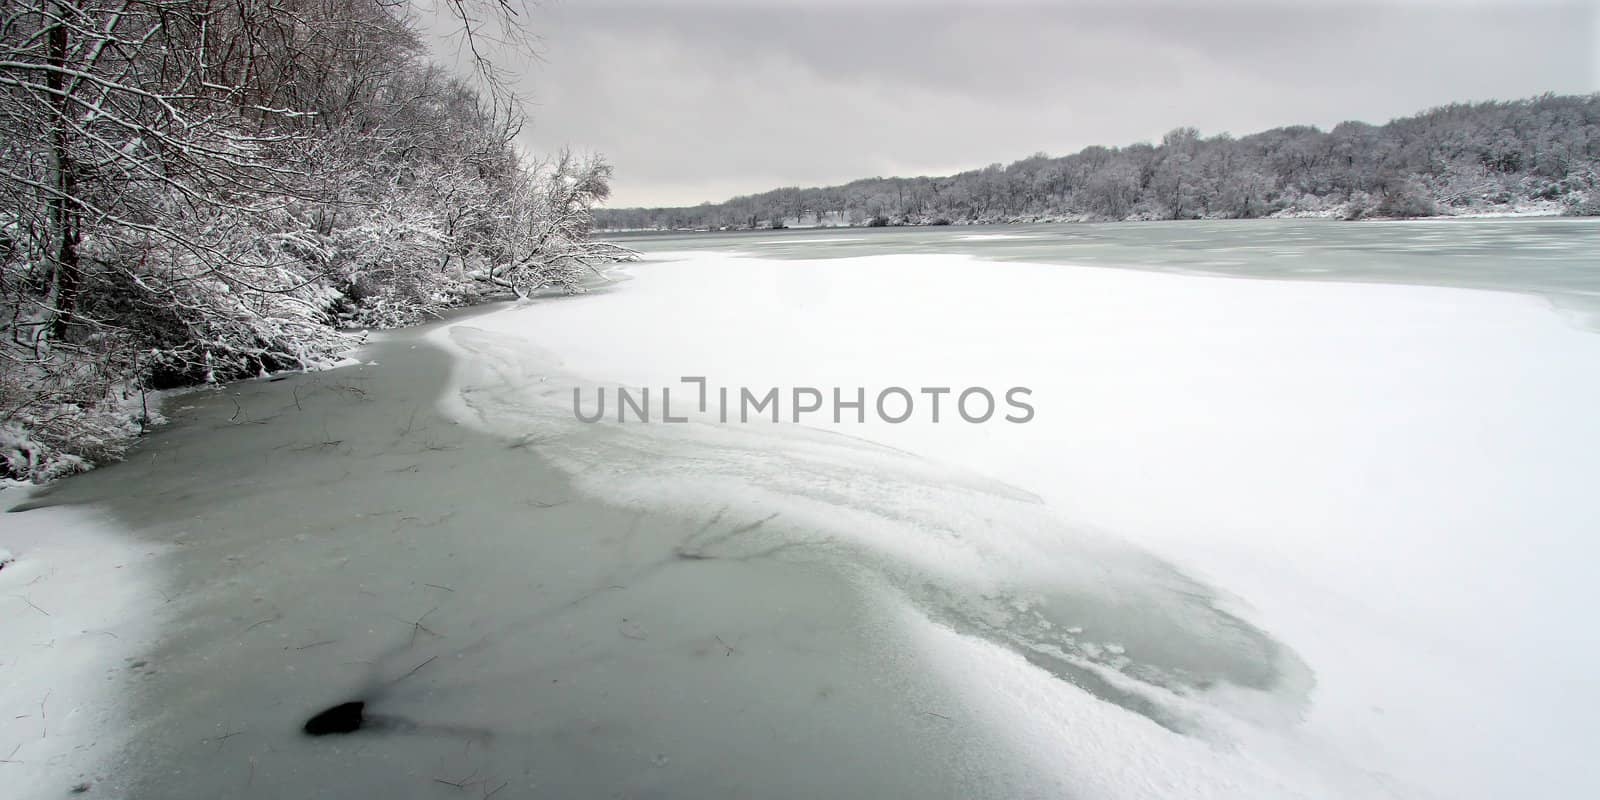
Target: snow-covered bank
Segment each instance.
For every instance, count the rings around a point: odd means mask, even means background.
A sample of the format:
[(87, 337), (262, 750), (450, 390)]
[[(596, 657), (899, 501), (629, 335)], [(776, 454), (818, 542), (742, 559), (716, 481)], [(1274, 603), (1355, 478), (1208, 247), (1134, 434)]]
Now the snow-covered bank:
[[(1586, 618), (1597, 597), (1588, 576), (1600, 520), (1587, 483), (1600, 469), (1600, 341), (1527, 296), (1435, 288), (1232, 280), (923, 256), (780, 262), (701, 255), (641, 266), (625, 291), (513, 310), (472, 321), (480, 360), (522, 341), (538, 342), (552, 371), (503, 372), (504, 383), (558, 413), (570, 399), (571, 373), (612, 385), (671, 387), (688, 374), (725, 386), (1032, 386), (1039, 415), (1031, 424), (845, 424), (841, 430), (1008, 482), (1044, 498), (1070, 525), (1144, 546), (1219, 589), (1208, 601), (1252, 622), (1304, 659), (1316, 679), (1306, 710), (1226, 689), (1178, 694), (1224, 712), (1200, 735), (1173, 733), (1112, 705), (1083, 705), (1084, 694), (944, 618), (924, 638), (997, 731), (1022, 731), (1030, 752), (1077, 754), (1054, 768), (1063, 784), (1093, 795), (1494, 797), (1524, 792), (1578, 797), (1600, 789), (1586, 767), (1600, 649)], [(574, 460), (635, 503), (671, 504), (702, 490), (769, 505), (777, 493), (837, 506), (883, 465), (843, 456), (814, 470), (818, 482), (841, 465), (854, 468), (832, 486), (810, 480), (802, 467), (816, 450), (798, 435), (774, 455), (765, 445), (697, 441), (680, 426), (651, 425), (635, 461)], [(1049, 569), (1085, 556), (1072, 537), (1019, 538), (1012, 528), (954, 516), (955, 545), (850, 516), (842, 518), (896, 564), (940, 561), (939, 581), (981, 565), (986, 580), (1011, 586), (1026, 563)], [(920, 526), (962, 508), (931, 488), (879, 498)], [(1136, 613), (1094, 632), (1094, 645), (1135, 638)], [(536, 423), (504, 395), (498, 420), (511, 426)], [(940, 553), (979, 554), (951, 569)], [(668, 465), (630, 475), (642, 460)], [(1153, 771), (1155, 782), (1126, 779)]]
[(79, 787), (100, 796), (115, 792), (125, 776), (114, 761), (131, 732), (127, 695), (144, 675), (146, 665), (136, 657), (148, 647), (156, 632), (156, 622), (166, 602), (152, 575), (159, 548), (135, 542), (113, 527), (102, 512), (77, 508), (39, 508), (18, 512), (14, 507), (25, 502), (32, 488), (13, 483), (0, 490), (0, 538), (16, 557), (0, 569), (0, 719), (0, 786), (7, 797), (20, 799), (65, 796)]

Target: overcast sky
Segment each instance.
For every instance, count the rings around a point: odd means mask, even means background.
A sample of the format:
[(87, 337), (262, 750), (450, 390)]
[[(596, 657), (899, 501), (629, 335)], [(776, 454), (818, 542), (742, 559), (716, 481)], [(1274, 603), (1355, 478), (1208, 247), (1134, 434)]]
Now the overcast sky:
[(564, 145), (605, 154), (616, 167), (612, 207), (696, 204), (787, 185), (821, 185), (880, 175), (944, 174), (1044, 152), (1059, 156), (1092, 144), (1119, 145), (1158, 138), (1176, 125), (1238, 135), (1286, 124), (1332, 125), (1349, 118), (1378, 122), (1448, 102), (1600, 91), (1600, 1), (1555, 3), (1469, 0), (1348, 4), (1291, 0), (1187, 3), (981, 2), (718, 0), (544, 0), (531, 16), (543, 60), (519, 64), (518, 84), (532, 102), (525, 144), (542, 153)]

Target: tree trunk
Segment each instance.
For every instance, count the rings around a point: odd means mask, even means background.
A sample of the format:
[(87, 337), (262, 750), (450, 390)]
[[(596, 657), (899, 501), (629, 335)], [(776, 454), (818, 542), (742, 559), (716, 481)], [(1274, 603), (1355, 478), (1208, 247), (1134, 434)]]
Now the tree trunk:
[(66, 0), (58, 0), (53, 4), (58, 19), (48, 32), (48, 59), (51, 70), (46, 74), (52, 111), (51, 128), (51, 187), (54, 195), (48, 201), (50, 233), (47, 256), (50, 267), (50, 283), (46, 300), (49, 322), (39, 334), (59, 336), (65, 333), (82, 282), (78, 252), (81, 206), (77, 198), (76, 166), (71, 153), (70, 103), (66, 95), (68, 83), (65, 71), (69, 46), (68, 29), (64, 21), (73, 8)]

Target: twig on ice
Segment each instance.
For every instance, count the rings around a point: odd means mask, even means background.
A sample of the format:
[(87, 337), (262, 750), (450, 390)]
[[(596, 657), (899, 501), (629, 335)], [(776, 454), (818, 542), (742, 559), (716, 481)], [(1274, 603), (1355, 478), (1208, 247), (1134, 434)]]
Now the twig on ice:
[(27, 597), (23, 595), (11, 595), (14, 597), (21, 600), (34, 609), (47, 617), (51, 615), (46, 611), (35, 604)]
[(242, 633), (247, 633), (251, 630), (262, 625), (277, 621), (282, 618), (281, 612), (277, 612), (273, 617), (257, 621), (248, 626)]
[(430, 663), (437, 659), (437, 655), (436, 655), (429, 658), (421, 663), (405, 674), (396, 679), (391, 683), (397, 683), (415, 674)]
[(452, 780), (435, 777), (432, 780), (437, 783), (454, 787), (458, 789), (464, 789), (470, 786), (486, 782), (482, 780), (474, 780), (479, 769), (474, 769), (472, 773), (460, 780)]
[(425, 632), (432, 636), (443, 638), (442, 635), (426, 627), (422, 623), (428, 616), (438, 610), (438, 606), (436, 606), (414, 621), (405, 621), (413, 626), (411, 638), (409, 644), (414, 644), (418, 632)]
[(415, 419), (417, 412), (417, 406), (413, 405), (407, 419), (406, 426), (399, 431), (399, 438), (404, 439), (410, 435), (414, 427)]
[(641, 633), (631, 633), (629, 629), (639, 629), (638, 623), (631, 623), (627, 618), (623, 618), (618, 629), (619, 634), (630, 639), (644, 641), (649, 637)]

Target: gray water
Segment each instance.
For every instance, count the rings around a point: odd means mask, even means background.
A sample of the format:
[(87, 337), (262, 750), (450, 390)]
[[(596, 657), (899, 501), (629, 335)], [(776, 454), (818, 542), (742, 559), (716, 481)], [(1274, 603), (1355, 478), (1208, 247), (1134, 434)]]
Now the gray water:
[[(437, 410), (450, 360), (413, 329), (366, 348), (364, 366), (182, 395), (166, 407), (172, 423), (145, 439), (126, 461), (58, 484), (38, 504), (99, 503), (141, 540), (174, 544), (159, 579), (169, 602), (162, 642), (126, 692), (137, 726), (120, 768), (96, 789), (136, 797), (1058, 797), (1071, 794), (1070, 780), (1007, 752), (900, 635), (885, 604), (903, 604), (942, 627), (1013, 650), (1063, 682), (1184, 736), (1207, 738), (1206, 723), (1169, 698), (1193, 698), (1221, 685), (1257, 693), (1292, 711), (1304, 704), (1315, 678), (1268, 633), (1221, 609), (1223, 594), (1136, 550), (1085, 546), (1079, 565), (1048, 586), (947, 581), (844, 545), (828, 529), (878, 517), (917, 526), (916, 498), (943, 491), (986, 506), (1000, 519), (1035, 519), (1032, 498), (1001, 486), (908, 479), (909, 469), (877, 469), (890, 456), (865, 443), (828, 441), (849, 457), (809, 461), (785, 442), (745, 438), (668, 443), (606, 426), (559, 425), (486, 386), (468, 387), (467, 402), (478, 414), (528, 414), (528, 436), (494, 437), (457, 424)], [(727, 249), (798, 258), (929, 252), (1257, 277), (1388, 281), (1514, 289), (1582, 309), (1600, 295), (1599, 224), (1561, 219), (1400, 224), (1285, 222), (822, 231), (628, 237), (628, 244), (650, 251)], [(582, 494), (557, 463), (641, 472), (693, 470), (708, 483), (733, 477), (780, 493), (794, 471), (835, 472), (838, 496), (804, 498), (813, 515), (734, 502), (671, 515)], [(303, 737), (299, 728), (316, 710), (362, 698), (374, 725), (347, 736)], [(1084, 628), (1122, 645), (1112, 655), (1079, 640)], [(962, 240), (996, 233), (1034, 238)]]

